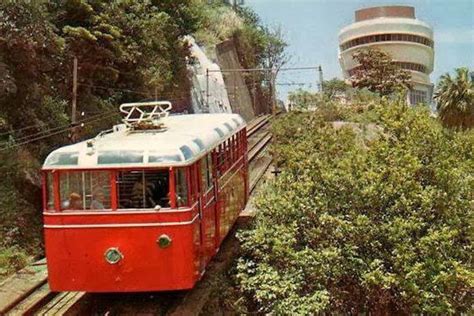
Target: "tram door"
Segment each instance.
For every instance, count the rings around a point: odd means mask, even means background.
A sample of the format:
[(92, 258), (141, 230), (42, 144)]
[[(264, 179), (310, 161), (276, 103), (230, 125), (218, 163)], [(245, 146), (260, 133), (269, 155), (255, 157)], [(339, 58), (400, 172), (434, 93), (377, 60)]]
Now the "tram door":
[(212, 174), (212, 160), (210, 152), (209, 154), (202, 158), (199, 164), (199, 169), (200, 181), (199, 185), (200, 189), (200, 201), (202, 213), (201, 218), (201, 226), (203, 255), (205, 259), (206, 265), (216, 252), (216, 220), (215, 216), (216, 212), (216, 205), (214, 185)]

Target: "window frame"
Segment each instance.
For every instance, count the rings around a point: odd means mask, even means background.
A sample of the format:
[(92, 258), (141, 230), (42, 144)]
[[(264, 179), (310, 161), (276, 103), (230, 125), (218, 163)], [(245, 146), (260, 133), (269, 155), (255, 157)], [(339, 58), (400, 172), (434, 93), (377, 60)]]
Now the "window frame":
[[(119, 201), (117, 181), (118, 173), (122, 171), (135, 171), (168, 170), (169, 181), (170, 207), (162, 207), (162, 209), (172, 209), (171, 204), (177, 205), (176, 196), (176, 187), (172, 184), (176, 185), (176, 181), (171, 181), (171, 169), (183, 168), (186, 174), (187, 188), (187, 197), (188, 201), (187, 206), (176, 207), (176, 209), (183, 208), (190, 208), (192, 205), (190, 197), (191, 197), (190, 187), (190, 170), (191, 166), (173, 167), (150, 168), (145, 167), (115, 168), (111, 169), (107, 168), (101, 169), (60, 169), (42, 170), (42, 195), (43, 199), (42, 204), (44, 212), (69, 213), (94, 213), (98, 212), (102, 213), (117, 212), (127, 212), (131, 210), (141, 210), (145, 211), (149, 210), (153, 210), (153, 208), (145, 208), (141, 209), (137, 208), (119, 208)], [(72, 172), (109, 172), (109, 179), (107, 183), (110, 185), (110, 208), (100, 210), (88, 209), (69, 210), (61, 208), (60, 179), (60, 175)], [(51, 174), (53, 187), (53, 208), (47, 208), (48, 198), (47, 178), (49, 173)]]
[(147, 170), (148, 171), (159, 171), (168, 170), (168, 186), (169, 202), (169, 206), (165, 207), (160, 207), (160, 210), (164, 209), (167, 210), (173, 209), (177, 209), (176, 190), (176, 181), (174, 169), (179, 167), (161, 167), (157, 168), (153, 167), (146, 167), (142, 168), (138, 167), (132, 167), (130, 168), (121, 168), (113, 169), (115, 172), (114, 176), (111, 180), (115, 185), (116, 193), (113, 197), (117, 204), (115, 209), (112, 209), (112, 211), (138, 211), (136, 210), (145, 211), (156, 211), (155, 208), (120, 208), (119, 201), (119, 191), (117, 183), (117, 177), (119, 172), (134, 171), (144, 171), (144, 177)]
[[(105, 212), (114, 210), (113, 207), (114, 203), (113, 200), (117, 198), (113, 196), (113, 181), (111, 181), (111, 169), (62, 169), (60, 170), (53, 170), (52, 172), (56, 176), (53, 194), (57, 200), (55, 204), (55, 211), (60, 212), (70, 213), (91, 212)], [(67, 209), (63, 208), (62, 204), (61, 185), (61, 176), (65, 174), (78, 173), (82, 173), (81, 177), (83, 182), (82, 183), (82, 191), (86, 187), (85, 182), (85, 173), (89, 173), (89, 177), (93, 173), (100, 173), (98, 172), (108, 173), (108, 181), (105, 182), (109, 185), (109, 199), (108, 204), (111, 206), (103, 209), (97, 209), (83, 208), (86, 200), (86, 196), (83, 191), (82, 201), (83, 207), (82, 209)]]
[(381, 34), (369, 35), (358, 37), (340, 44), (341, 51), (344, 51), (353, 47), (360, 46), (371, 43), (383, 42), (390, 41), (396, 41), (417, 43), (426, 46), (433, 48), (434, 45), (432, 40), (424, 36), (412, 34), (404, 33), (383, 33)]

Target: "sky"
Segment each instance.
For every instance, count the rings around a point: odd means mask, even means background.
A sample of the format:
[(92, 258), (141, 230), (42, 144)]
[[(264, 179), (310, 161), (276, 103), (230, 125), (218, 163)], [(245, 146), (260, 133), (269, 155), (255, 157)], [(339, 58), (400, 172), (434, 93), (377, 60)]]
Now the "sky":
[[(365, 7), (384, 5), (407, 5), (414, 6), (416, 18), (421, 20), (433, 27), (435, 44), (435, 61), (434, 70), (431, 74), (431, 82), (436, 83), (441, 75), (447, 72), (452, 72), (456, 67), (466, 66), (474, 71), (474, 0), (400, 0), (396, 1), (382, 0), (245, 0), (245, 5), (251, 7), (261, 18), (264, 24), (274, 27), (280, 26), (289, 45), (288, 52), (291, 57), (288, 67), (322, 65), (325, 80), (335, 77), (342, 78), (342, 74), (338, 60), (338, 34), (341, 28), (354, 22), (354, 14), (355, 10)], [(318, 75), (314, 70), (306, 71), (281, 73), (278, 79), (279, 83), (304, 83), (303, 88), (316, 91)], [(280, 97), (286, 98), (286, 93), (300, 86), (279, 86)]]

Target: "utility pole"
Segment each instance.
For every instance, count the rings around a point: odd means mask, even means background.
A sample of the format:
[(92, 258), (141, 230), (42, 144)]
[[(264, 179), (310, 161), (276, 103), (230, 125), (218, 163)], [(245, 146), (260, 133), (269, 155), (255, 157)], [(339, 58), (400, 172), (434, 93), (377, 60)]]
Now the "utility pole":
[(209, 111), (209, 94), (210, 96), (209, 87), (209, 68), (206, 68), (206, 101), (207, 111)]
[(319, 89), (320, 87), (319, 91), (322, 95), (323, 93), (324, 88), (323, 85), (323, 73), (321, 65), (320, 64), (318, 68), (319, 76)]
[(255, 78), (253, 78), (253, 107), (255, 111), (257, 108), (257, 96), (256, 94), (257, 92)]
[(234, 10), (238, 7), (237, 6), (243, 5), (244, 4), (244, 0), (232, 0), (228, 1), (230, 2)]
[(276, 83), (277, 71), (274, 69), (272, 69), (271, 72), (271, 78), (272, 96), (272, 109), (271, 114), (274, 116), (276, 113), (277, 100), (276, 97)]
[(77, 136), (76, 132), (77, 132), (76, 128), (76, 124), (77, 118), (76, 120), (77, 102), (77, 74), (78, 62), (77, 57), (74, 57), (73, 66), (73, 77), (72, 98), (72, 104), (71, 123), (72, 127), (73, 127), (71, 135), (71, 139), (73, 142), (76, 141)]

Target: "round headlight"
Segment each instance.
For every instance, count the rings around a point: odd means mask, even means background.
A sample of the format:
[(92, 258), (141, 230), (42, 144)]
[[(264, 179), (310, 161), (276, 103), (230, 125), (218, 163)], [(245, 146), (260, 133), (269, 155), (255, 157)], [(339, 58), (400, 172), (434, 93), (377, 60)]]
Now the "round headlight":
[(168, 235), (164, 234), (163, 234), (158, 238), (157, 242), (160, 248), (168, 248), (171, 244), (172, 240), (171, 239)]
[(107, 249), (104, 255), (105, 256), (105, 260), (110, 264), (116, 264), (121, 260), (123, 259), (123, 255), (122, 254), (119, 250), (118, 248), (113, 247), (108, 249)]

